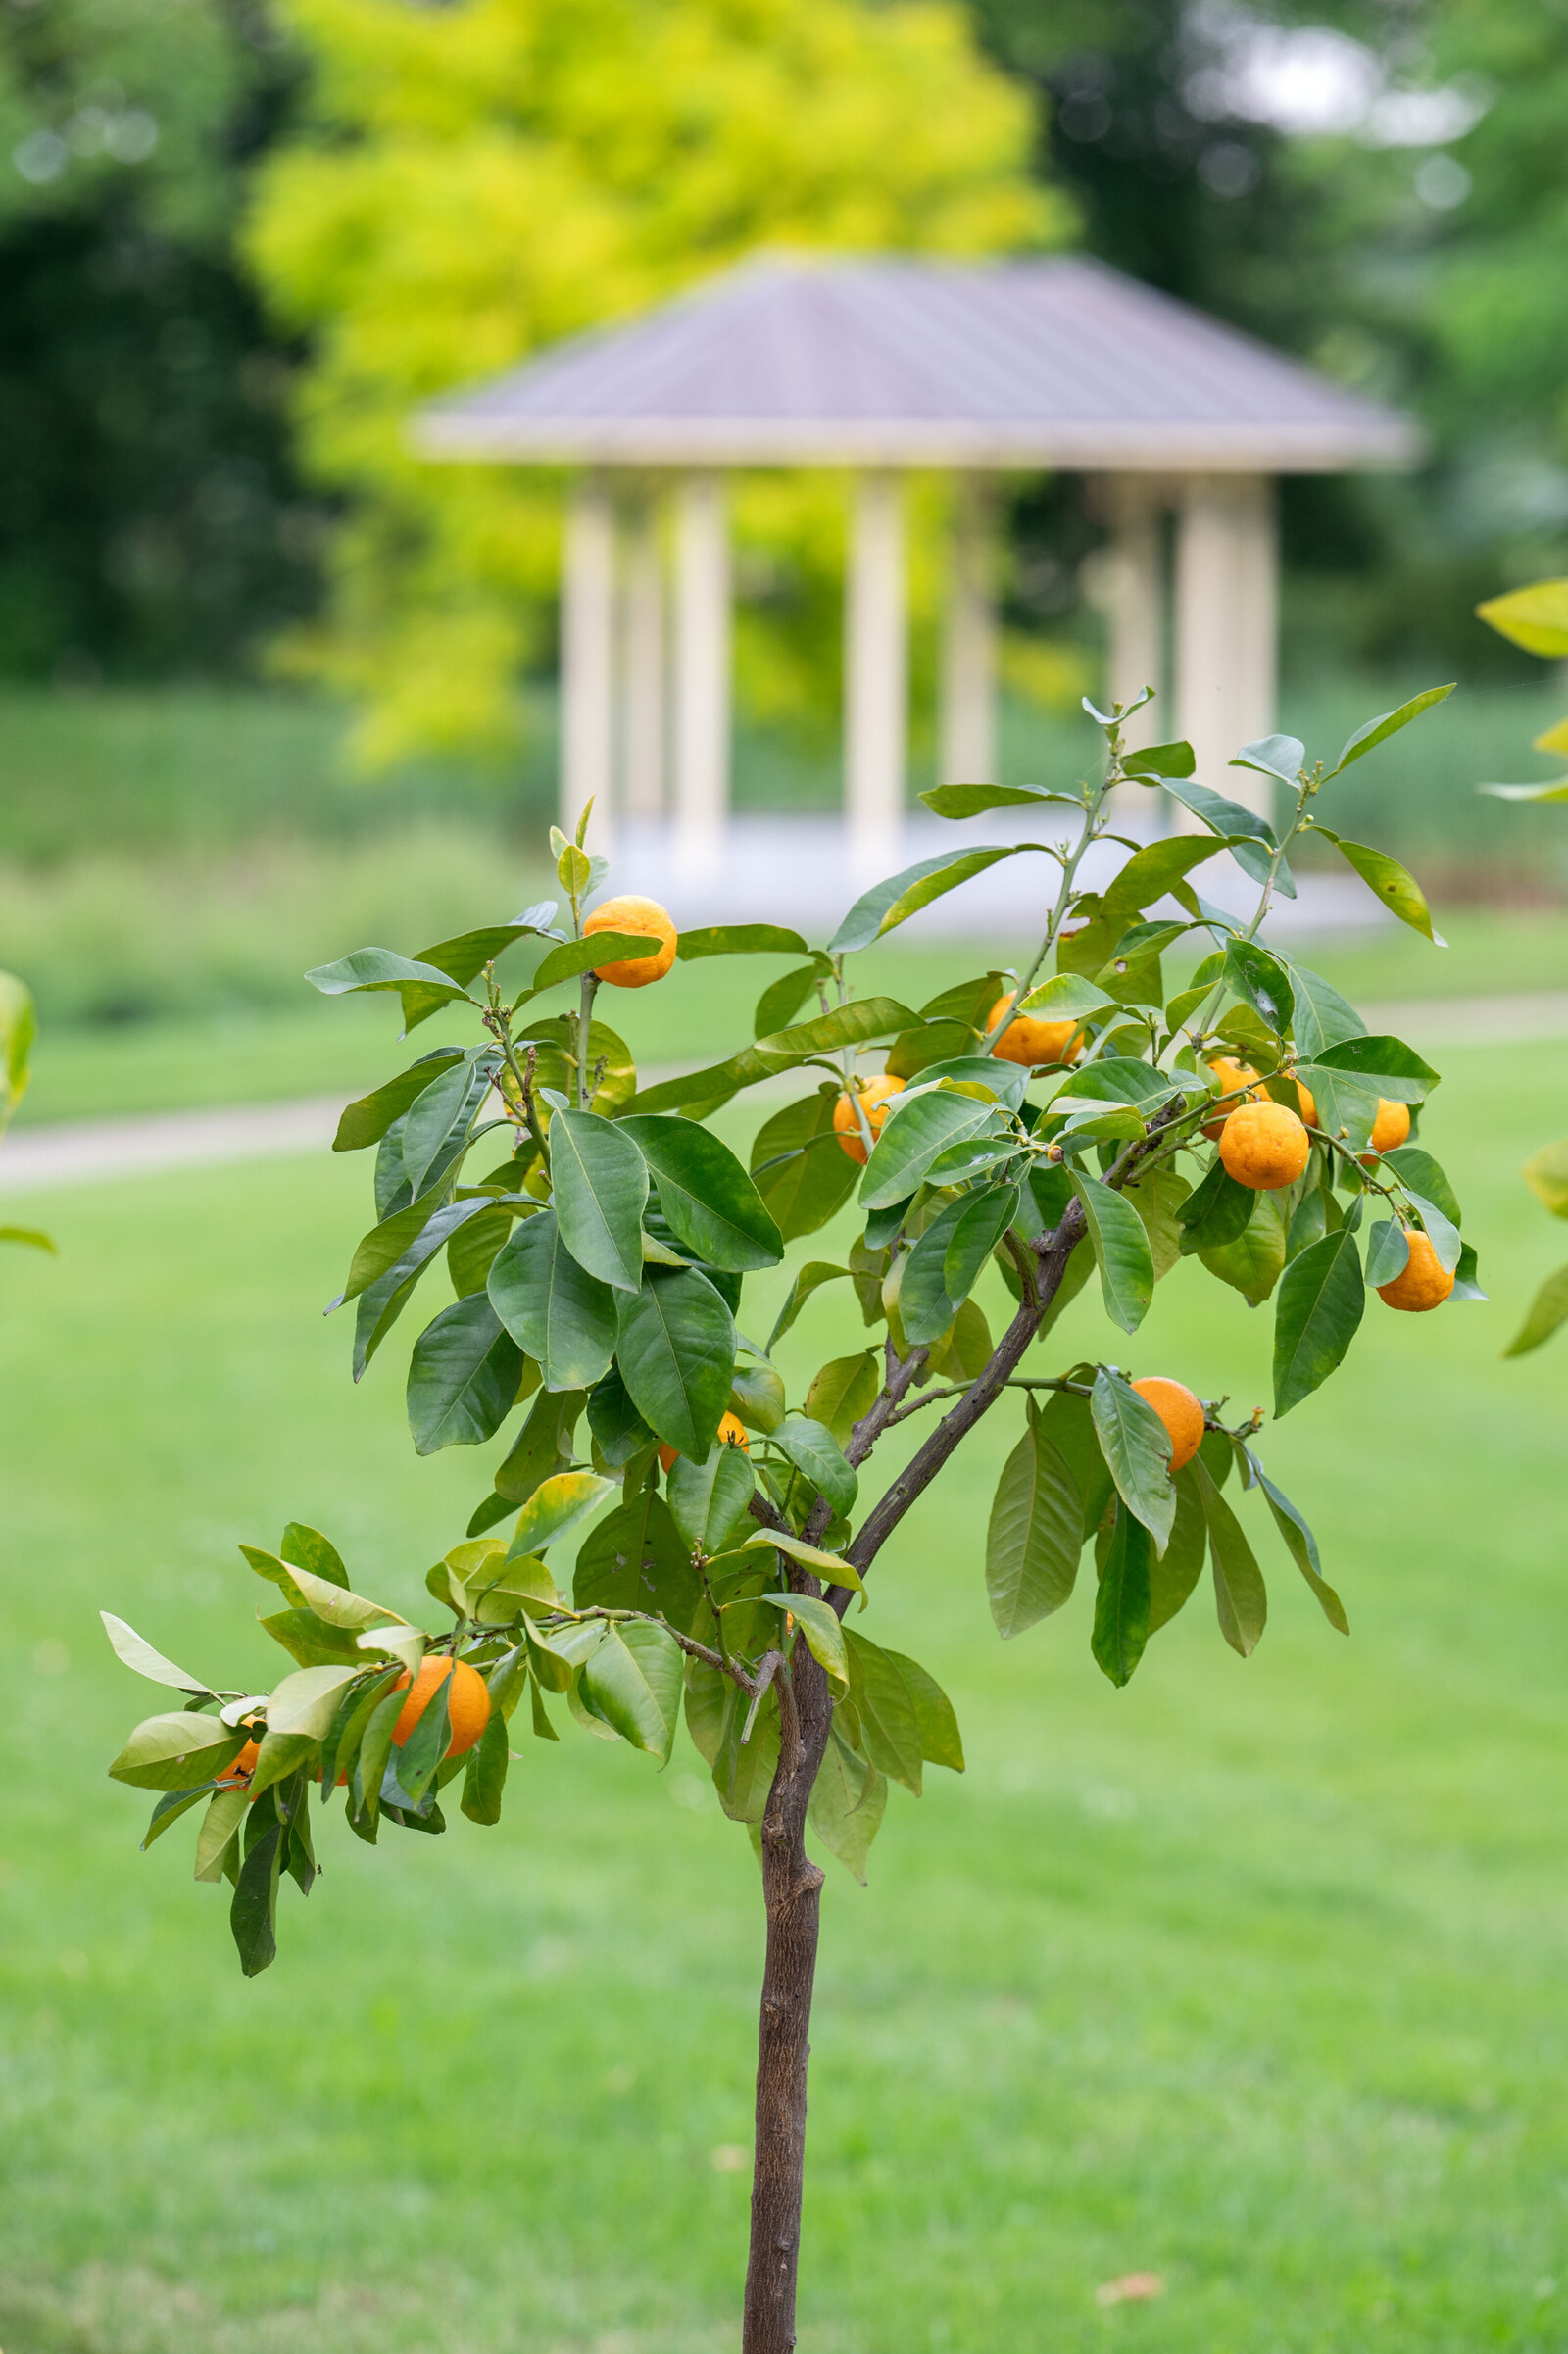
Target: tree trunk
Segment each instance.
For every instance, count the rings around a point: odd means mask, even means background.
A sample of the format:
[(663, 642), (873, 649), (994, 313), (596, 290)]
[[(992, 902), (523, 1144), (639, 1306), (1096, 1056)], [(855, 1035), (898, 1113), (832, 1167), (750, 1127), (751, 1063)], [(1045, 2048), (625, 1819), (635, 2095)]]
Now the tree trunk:
[(760, 2025), (750, 2252), (745, 2300), (742, 2354), (790, 2354), (795, 2344), (795, 2318), (803, 2187), (809, 2020), (818, 1937), (821, 1872), (806, 1855), (804, 1837), (808, 1799), (825, 1751), (833, 1705), (826, 1676), (798, 1640), (791, 1686), (780, 1681), (781, 1753), (761, 1828), (761, 1857), (767, 1932)]

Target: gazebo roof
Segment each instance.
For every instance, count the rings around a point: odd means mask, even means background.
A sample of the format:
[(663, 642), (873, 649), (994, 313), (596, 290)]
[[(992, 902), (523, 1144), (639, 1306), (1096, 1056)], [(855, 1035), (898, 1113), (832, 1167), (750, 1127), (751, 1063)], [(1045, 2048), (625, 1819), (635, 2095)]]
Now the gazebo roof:
[(764, 256), (726, 272), (637, 319), (577, 337), (489, 383), (426, 406), (416, 428), (419, 451), (437, 459), (640, 466), (867, 466), (1137, 471), (1305, 472), (1413, 464), (1423, 444), (1413, 421), (1193, 308), (1081, 256), (977, 265), (903, 257), (849, 261)]

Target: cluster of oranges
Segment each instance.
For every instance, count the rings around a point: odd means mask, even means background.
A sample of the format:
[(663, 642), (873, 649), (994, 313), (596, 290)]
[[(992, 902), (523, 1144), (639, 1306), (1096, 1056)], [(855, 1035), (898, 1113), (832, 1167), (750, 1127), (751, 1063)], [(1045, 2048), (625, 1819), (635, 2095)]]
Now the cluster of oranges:
[[(450, 1738), (445, 1755), (451, 1758), (468, 1753), (481, 1740), (491, 1713), (490, 1693), (484, 1678), (470, 1665), (439, 1653), (426, 1657), (412, 1684), (406, 1671), (392, 1689), (409, 1691), (393, 1729), (392, 1744), (402, 1748), (443, 1683), (452, 1679), (448, 1699)], [(253, 1737), (216, 1780), (220, 1790), (249, 1789), (259, 1755), (259, 1743)], [(340, 1787), (346, 1783), (347, 1774), (340, 1771), (336, 1779)]]

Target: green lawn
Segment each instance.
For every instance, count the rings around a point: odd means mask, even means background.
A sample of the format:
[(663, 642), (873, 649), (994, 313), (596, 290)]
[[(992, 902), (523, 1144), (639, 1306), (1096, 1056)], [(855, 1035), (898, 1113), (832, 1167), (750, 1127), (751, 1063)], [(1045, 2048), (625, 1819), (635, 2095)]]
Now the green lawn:
[[(386, 999), (320, 1001), (300, 982), (296, 1005), (119, 1024), (68, 1024), (48, 1029), (36, 1053), (33, 1081), (19, 1117), (24, 1124), (360, 1090), (375, 1083), (400, 1057), (396, 1002)], [(1300, 947), (1295, 954), (1325, 970), (1354, 999), (1374, 1004), (1434, 997), (1453, 999), (1568, 988), (1568, 935), (1556, 912), (1460, 910), (1441, 910), (1450, 947), (1444, 953), (1396, 922)], [(654, 989), (608, 993), (600, 1001), (601, 1015), (624, 1032), (642, 1066), (701, 1060), (729, 1051), (755, 998), (792, 959), (757, 958), (749, 971), (723, 960), (679, 964)], [(907, 947), (892, 940), (860, 961), (858, 986), (888, 991), (916, 1006), (961, 969), (979, 969), (1026, 953), (1021, 945)], [(453, 925), (475, 919), (475, 903), (454, 901)], [(416, 1037), (412, 1053), (445, 1035), (435, 1021)], [(332, 954), (361, 943), (350, 933), (340, 933)], [(403, 934), (386, 944), (413, 949), (421, 943)]]
[[(959, 1707), (970, 1770), (892, 1802), (864, 1892), (831, 1866), (813, 2056), (802, 2354), (1473, 2354), (1481, 2346), (1558, 2354), (1568, 2335), (1560, 2201), (1568, 2168), (1563, 1843), (1565, 1346), (1517, 1365), (1496, 1358), (1523, 1297), (1562, 1244), (1513, 1174), (1526, 1150), (1562, 1126), (1568, 1049), (1454, 1053), (1423, 1132), (1459, 1182), (1495, 1305), (1398, 1319), (1373, 1302), (1343, 1376), (1265, 1439), (1266, 1460), (1314, 1522), (1355, 1632), (1335, 1637), (1247, 1502), (1276, 1605), (1264, 1645), (1245, 1666), (1222, 1645), (1202, 1592), (1118, 1694), (1088, 1659), (1086, 1598), (1006, 1648), (990, 1630), (979, 1567), (990, 1487), (1018, 1418), (1004, 1408), (882, 1560), (868, 1629), (936, 1668)], [(93, 1614), (107, 1604), (203, 1673), (273, 1680), (283, 1661), (248, 1623), (262, 1593), (232, 1548), (301, 1516), (338, 1538), (358, 1582), (408, 1608), (486, 1479), (471, 1456), (415, 1462), (402, 1427), (396, 1342), (353, 1392), (343, 1319), (320, 1320), (367, 1213), (368, 1165), (322, 1158), (19, 1200), (7, 1213), (48, 1220), (63, 1255), (0, 1259), (9, 1699), (0, 1971), (0, 2344), (21, 2354), (715, 2354), (734, 2347), (748, 2180), (711, 2156), (747, 2139), (760, 1922), (756, 1867), (683, 1741), (668, 1772), (564, 1730), (514, 1768), (503, 1826), (364, 1849), (333, 1821), (311, 1901), (285, 1891), (278, 1966), (250, 1986), (237, 1975), (220, 1892), (191, 1885), (185, 1828), (139, 1856), (144, 1801), (103, 1778), (126, 1726), (158, 1701), (108, 1654)], [(1268, 1323), (1186, 1266), (1129, 1345), (1080, 1301), (1048, 1361), (1105, 1350), (1248, 1403), (1266, 1395)], [(829, 1290), (784, 1345), (792, 1387), (854, 1337)], [(1169, 2281), (1158, 2303), (1100, 2309), (1096, 2283), (1147, 2268)], [(753, 1279), (744, 1322), (764, 1325), (778, 1281)]]

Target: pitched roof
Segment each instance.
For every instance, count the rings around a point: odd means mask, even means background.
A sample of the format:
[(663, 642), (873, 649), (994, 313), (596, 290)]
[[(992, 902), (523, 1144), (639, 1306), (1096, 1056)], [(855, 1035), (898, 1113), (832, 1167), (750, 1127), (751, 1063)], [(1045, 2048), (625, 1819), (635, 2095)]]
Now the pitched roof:
[(1414, 463), (1422, 444), (1414, 422), (1197, 310), (1081, 256), (971, 265), (927, 259), (826, 260), (765, 256), (736, 268), (641, 318), (571, 339), (495, 380), (426, 406), (416, 422), (416, 445), (427, 458), (652, 466), (865, 465), (1134, 470), (1314, 471)]

